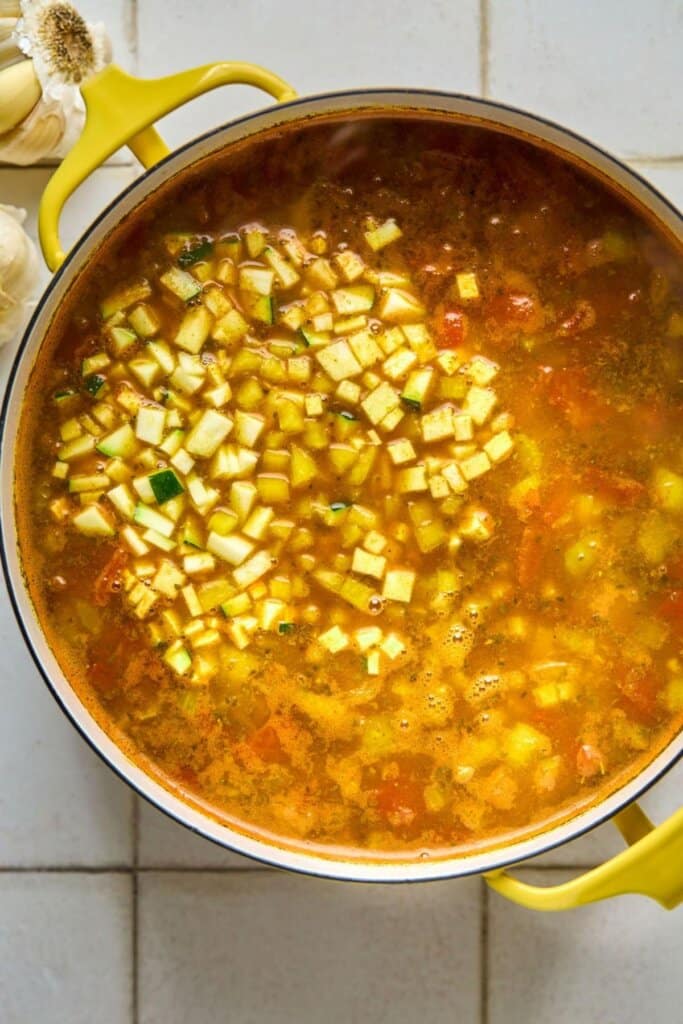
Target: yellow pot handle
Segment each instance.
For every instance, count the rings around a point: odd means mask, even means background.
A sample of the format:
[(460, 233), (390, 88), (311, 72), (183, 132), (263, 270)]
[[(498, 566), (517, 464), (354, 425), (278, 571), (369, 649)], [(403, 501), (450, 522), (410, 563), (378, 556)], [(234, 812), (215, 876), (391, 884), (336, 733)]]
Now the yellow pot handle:
[(150, 167), (169, 154), (168, 148), (152, 125), (158, 119), (187, 101), (219, 86), (234, 83), (252, 85), (267, 92), (280, 102), (295, 99), (296, 93), (287, 83), (266, 69), (250, 64), (232, 62), (210, 64), (163, 78), (146, 80), (133, 77), (115, 65), (110, 65), (81, 87), (86, 109), (86, 123), (81, 137), (53, 174), (42, 196), (39, 211), (39, 233), (42, 250), (48, 267), (55, 272), (66, 257), (60, 245), (58, 228), (61, 211), (70, 194), (109, 156), (124, 145), (128, 145), (145, 167)]
[(654, 899), (667, 909), (673, 909), (683, 901), (683, 808), (674, 813), (667, 821), (655, 828), (638, 805), (633, 804), (622, 811), (613, 819), (628, 844), (628, 848), (604, 864), (564, 884), (550, 887), (539, 887), (522, 883), (503, 871), (493, 872), (485, 876), (490, 887), (510, 900), (530, 909), (545, 911), (566, 910), (618, 895), (629, 894), (641, 894)]

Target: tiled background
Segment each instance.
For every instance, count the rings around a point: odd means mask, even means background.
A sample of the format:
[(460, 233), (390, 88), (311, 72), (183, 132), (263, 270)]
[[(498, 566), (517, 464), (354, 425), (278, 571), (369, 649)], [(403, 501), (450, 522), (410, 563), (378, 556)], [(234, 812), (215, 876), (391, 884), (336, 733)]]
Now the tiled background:
[[(62, 717), (32, 667), (2, 594), (0, 598), (0, 643), (4, 665), (0, 722), (0, 1023), (5, 1024), (318, 1024), (416, 1024), (529, 1024), (635, 1024), (645, 1017), (658, 1024), (682, 1020), (683, 911), (669, 915), (640, 899), (628, 898), (559, 916), (534, 915), (506, 904), (476, 880), (401, 888), (353, 887), (286, 876), (257, 867), (191, 836), (139, 801), (101, 765)], [(626, 158), (683, 207), (682, 0), (574, 0), (399, 0), (381, 4), (215, 0), (86, 0), (80, 8), (109, 24), (119, 62), (150, 77), (218, 58), (248, 59), (271, 66), (304, 93), (364, 85), (421, 85), (489, 95), (558, 119)], [(163, 128), (170, 142), (179, 142), (263, 101), (244, 87), (208, 96), (169, 118)], [(67, 211), (65, 234), (73, 240), (96, 212), (137, 173), (125, 154), (120, 154), (82, 189)], [(604, 829), (543, 859), (523, 874), (542, 883), (561, 881), (570, 869), (593, 864), (620, 848), (615, 834)], [(0, 200), (28, 207), (32, 220), (50, 169), (0, 170)], [(658, 820), (679, 806), (683, 770), (679, 767), (644, 802)], [(6, 376), (10, 352), (0, 354), (0, 371)]]

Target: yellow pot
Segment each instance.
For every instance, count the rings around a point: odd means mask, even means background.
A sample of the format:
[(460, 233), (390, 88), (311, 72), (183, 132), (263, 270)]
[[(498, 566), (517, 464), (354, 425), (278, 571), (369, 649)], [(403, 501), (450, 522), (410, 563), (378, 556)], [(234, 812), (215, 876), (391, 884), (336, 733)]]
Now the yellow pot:
[[(683, 735), (679, 735), (639, 774), (606, 800), (539, 834), (497, 848), (458, 857), (380, 862), (309, 851), (295, 844), (267, 842), (219, 822), (202, 809), (167, 790), (131, 760), (110, 739), (79, 700), (48, 647), (25, 588), (17, 551), (17, 530), (13, 502), (14, 447), (22, 399), (41, 341), (64, 293), (111, 230), (167, 180), (196, 161), (266, 128), (331, 113), (364, 110), (427, 111), (524, 137), (550, 149), (612, 185), (656, 221), (679, 245), (683, 243), (683, 217), (660, 195), (628, 168), (591, 144), (559, 126), (502, 105), (452, 94), (419, 90), (367, 90), (297, 99), (294, 91), (276, 75), (252, 65), (220, 62), (159, 80), (139, 80), (111, 65), (82, 88), (88, 115), (82, 138), (55, 172), (44, 193), (39, 216), (40, 239), (48, 266), (57, 273), (36, 311), (17, 355), (3, 409), (1, 450), (3, 564), (17, 618), (35, 662), (62, 707), (90, 744), (122, 777), (159, 808), (210, 840), (273, 865), (325, 877), (372, 882), (417, 881), (481, 873), (494, 890), (525, 906), (540, 910), (561, 910), (624, 893), (641, 893), (670, 909), (683, 900), (683, 808), (656, 829), (633, 801), (683, 755)], [(152, 123), (186, 101), (225, 83), (251, 84), (273, 95), (279, 105), (219, 128), (170, 155)], [(543, 889), (523, 884), (505, 872), (504, 868), (568, 841), (612, 817), (629, 845), (614, 859), (563, 885)], [(66, 199), (95, 168), (124, 144), (150, 169), (99, 217), (67, 258), (61, 249), (58, 232), (59, 216)]]

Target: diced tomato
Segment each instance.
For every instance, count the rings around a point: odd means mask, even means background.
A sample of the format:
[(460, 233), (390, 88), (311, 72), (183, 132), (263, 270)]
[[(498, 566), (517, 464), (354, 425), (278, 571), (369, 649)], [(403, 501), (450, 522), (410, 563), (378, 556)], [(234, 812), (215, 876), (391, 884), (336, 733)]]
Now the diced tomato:
[(588, 487), (614, 504), (628, 506), (636, 504), (646, 495), (646, 488), (644, 484), (629, 477), (603, 470), (597, 467), (589, 467), (584, 474), (584, 481)]
[(683, 589), (670, 591), (660, 604), (658, 609), (659, 615), (663, 618), (678, 632), (683, 632)]
[(666, 566), (668, 579), (675, 583), (683, 583), (683, 553), (667, 561)]
[(599, 774), (604, 774), (605, 769), (603, 756), (598, 748), (592, 744), (584, 743), (579, 748), (576, 758), (576, 764), (578, 773), (582, 779), (592, 778)]
[(249, 745), (254, 752), (263, 760), (270, 763), (282, 763), (287, 759), (282, 748), (277, 730), (272, 725), (266, 725), (252, 734), (248, 741)]
[(121, 587), (121, 574), (128, 560), (128, 555), (125, 549), (118, 547), (114, 552), (97, 577), (94, 584), (93, 597), (95, 604), (99, 606), (106, 606), (114, 593)]
[(441, 325), (438, 332), (436, 342), (438, 347), (457, 347), (463, 343), (465, 336), (465, 316), (462, 311), (455, 309), (449, 309), (444, 312)]
[(490, 315), (503, 326), (520, 327), (526, 325), (534, 318), (537, 312), (537, 302), (531, 295), (513, 291), (497, 295), (492, 298), (488, 307)]
[(561, 412), (569, 424), (577, 430), (585, 430), (596, 426), (609, 415), (609, 404), (589, 382), (586, 371), (578, 366), (552, 369), (543, 373), (542, 381), (548, 401)]
[(539, 580), (543, 564), (544, 548), (544, 535), (538, 523), (526, 525), (523, 531), (517, 557), (517, 574), (519, 583), (524, 589), (533, 587)]
[(631, 716), (645, 722), (649, 721), (656, 714), (659, 689), (656, 676), (652, 673), (633, 668), (617, 675), (617, 684), (628, 705), (628, 710)]
[(379, 811), (394, 828), (401, 829), (409, 828), (425, 811), (423, 787), (414, 780), (399, 775), (399, 779), (384, 780), (376, 790), (377, 807)]
[(561, 321), (557, 332), (564, 337), (568, 337), (588, 329), (594, 326), (596, 322), (596, 315), (595, 310), (591, 304), (584, 300), (579, 300), (572, 312)]

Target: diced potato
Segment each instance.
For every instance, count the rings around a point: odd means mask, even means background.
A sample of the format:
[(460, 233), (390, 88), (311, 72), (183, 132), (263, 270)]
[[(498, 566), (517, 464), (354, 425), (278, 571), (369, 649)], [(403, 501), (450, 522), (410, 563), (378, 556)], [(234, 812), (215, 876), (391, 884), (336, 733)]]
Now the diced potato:
[(407, 467), (399, 471), (396, 475), (396, 486), (398, 493), (414, 493), (428, 490), (428, 484), (424, 465), (419, 465), (412, 467)]
[(367, 330), (362, 330), (351, 334), (348, 340), (350, 346), (359, 363), (365, 368), (367, 368), (382, 360), (383, 353), (371, 332)]
[(683, 476), (664, 468), (657, 468), (654, 473), (652, 489), (655, 502), (662, 508), (669, 512), (683, 512)]
[(376, 555), (357, 547), (353, 553), (353, 558), (351, 567), (354, 572), (364, 575), (368, 575), (380, 580), (385, 573), (386, 565), (386, 558), (380, 555)]
[(490, 383), (497, 375), (499, 371), (499, 366), (494, 362), (481, 355), (475, 355), (464, 368), (465, 375), (476, 385), (483, 387)]
[(468, 391), (465, 397), (462, 408), (464, 412), (470, 415), (475, 423), (479, 426), (486, 422), (497, 402), (497, 396), (495, 392), (489, 388), (483, 388), (473, 385)]
[(203, 412), (200, 418), (187, 436), (185, 443), (186, 450), (192, 455), (203, 458), (207, 458), (213, 455), (233, 428), (233, 421), (227, 416), (215, 410), (208, 410)]
[(456, 413), (453, 418), (454, 428), (454, 437), (457, 442), (467, 442), (472, 440), (474, 436), (474, 429), (472, 417), (465, 413)]
[(468, 482), (481, 476), (491, 469), (491, 463), (488, 456), (485, 451), (480, 451), (470, 457), (461, 461), (459, 465), (459, 469), (464, 479)]
[(341, 630), (339, 626), (335, 625), (328, 630), (318, 636), (318, 643), (331, 653), (336, 653), (348, 647), (349, 643), (349, 639), (348, 634)]
[(472, 301), (478, 299), (480, 295), (476, 274), (473, 272), (456, 273), (456, 284), (460, 298), (464, 301)]
[(317, 477), (318, 471), (316, 463), (312, 456), (304, 449), (296, 445), (292, 445), (291, 453), (290, 476), (292, 488), (304, 487)]
[(388, 443), (387, 450), (393, 464), (399, 466), (416, 459), (416, 453), (412, 444), (407, 438), (399, 438)]
[(257, 474), (256, 481), (256, 486), (261, 499), (268, 504), (274, 504), (288, 501), (290, 496), (290, 487), (289, 480), (283, 474), (271, 473)]
[(307, 416), (313, 417), (317, 417), (322, 415), (324, 411), (323, 397), (319, 394), (311, 394), (305, 396), (305, 411)]
[(384, 580), (382, 596), (386, 599), (404, 603), (409, 603), (411, 599), (416, 576), (415, 572), (408, 570), (393, 569), (387, 571)]
[(552, 752), (552, 742), (547, 736), (530, 725), (523, 722), (518, 722), (509, 731), (503, 743), (503, 749), (506, 756), (512, 763), (521, 766), (525, 765), (535, 758), (549, 756)]
[(354, 635), (357, 645), (362, 653), (373, 647), (378, 645), (382, 639), (383, 635), (382, 630), (378, 627), (372, 626), (370, 627), (363, 627), (356, 630)]
[(455, 463), (449, 463), (441, 468), (441, 476), (445, 478), (454, 494), (463, 494), (467, 489), (467, 482)]
[(406, 347), (401, 347), (396, 350), (384, 360), (383, 369), (386, 376), (393, 381), (398, 381), (403, 379), (415, 366), (418, 360), (417, 353)]
[(356, 405), (360, 401), (361, 393), (361, 388), (357, 383), (349, 380), (342, 380), (339, 384), (335, 393), (336, 397), (341, 401), (351, 405)]
[(368, 551), (377, 555), (381, 554), (387, 544), (387, 538), (375, 530), (370, 530), (363, 541), (363, 547)]
[(338, 315), (347, 316), (370, 311), (375, 303), (375, 290), (373, 286), (366, 284), (355, 284), (333, 290), (331, 294), (331, 300)]
[(482, 448), (492, 463), (496, 464), (502, 461), (512, 453), (514, 447), (514, 443), (509, 433), (505, 430), (494, 435)]
[(386, 416), (400, 405), (400, 399), (398, 393), (386, 382), (382, 382), (361, 402), (361, 406), (368, 417), (373, 424), (379, 424)]
[(346, 340), (341, 340), (315, 352), (316, 357), (325, 371), (334, 381), (339, 381), (345, 378), (352, 377), (362, 372), (362, 368)]
[(454, 411), (451, 405), (442, 405), (422, 415), (420, 424), (424, 443), (440, 441), (454, 436)]
[(265, 421), (264, 417), (258, 414), (236, 410), (234, 420), (234, 437), (239, 443), (251, 448), (255, 445), (262, 433), (265, 427)]

